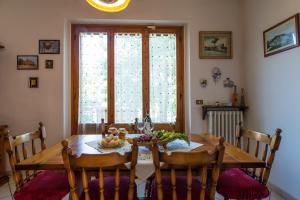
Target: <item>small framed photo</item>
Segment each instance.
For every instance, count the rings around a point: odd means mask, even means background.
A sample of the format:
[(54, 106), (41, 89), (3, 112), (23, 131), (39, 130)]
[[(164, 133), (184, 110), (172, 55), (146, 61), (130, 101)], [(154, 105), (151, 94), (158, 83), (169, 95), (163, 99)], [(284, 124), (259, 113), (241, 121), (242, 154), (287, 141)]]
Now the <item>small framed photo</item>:
[(201, 31), (199, 34), (199, 40), (200, 58), (203, 59), (231, 59), (232, 57), (232, 32), (228, 31)]
[(52, 60), (45, 60), (45, 68), (48, 69), (53, 69), (53, 67), (54, 63), (53, 65), (54, 61)]
[(60, 54), (60, 40), (39, 40), (39, 54)]
[(30, 77), (29, 80), (29, 87), (32, 88), (38, 88), (38, 77)]
[(17, 70), (38, 70), (39, 68), (39, 60), (37, 55), (18, 55), (17, 58)]
[(266, 57), (285, 51), (299, 46), (299, 14), (297, 14), (293, 16), (264, 31), (264, 56)]

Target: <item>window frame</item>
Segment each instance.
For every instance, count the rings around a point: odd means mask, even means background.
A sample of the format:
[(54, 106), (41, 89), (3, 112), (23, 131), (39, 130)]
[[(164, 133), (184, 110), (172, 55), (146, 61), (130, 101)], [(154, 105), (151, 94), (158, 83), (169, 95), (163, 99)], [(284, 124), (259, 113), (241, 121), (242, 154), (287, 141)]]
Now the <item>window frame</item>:
[[(127, 33), (142, 33), (142, 77), (143, 83), (142, 87), (143, 89), (142, 93), (143, 97), (143, 118), (150, 110), (150, 82), (149, 43), (149, 33), (171, 33), (176, 34), (176, 38), (177, 74), (177, 116), (174, 130), (184, 132), (184, 45), (183, 38), (184, 28), (181, 26), (156, 26), (155, 30), (150, 29), (146, 26), (107, 25), (91, 24), (72, 24), (71, 29), (71, 135), (74, 135), (78, 134), (79, 95), (79, 45), (80, 33), (85, 32), (106, 32), (108, 35), (108, 56), (107, 54), (108, 62), (108, 89), (107, 87), (108, 95), (108, 99), (107, 124), (114, 124), (115, 113), (114, 106), (115, 103), (114, 98), (114, 34), (120, 32)], [(155, 123), (155, 129), (162, 129), (169, 130), (171, 125), (162, 123)], [(129, 124), (115, 124), (118, 127), (122, 127), (129, 128)]]

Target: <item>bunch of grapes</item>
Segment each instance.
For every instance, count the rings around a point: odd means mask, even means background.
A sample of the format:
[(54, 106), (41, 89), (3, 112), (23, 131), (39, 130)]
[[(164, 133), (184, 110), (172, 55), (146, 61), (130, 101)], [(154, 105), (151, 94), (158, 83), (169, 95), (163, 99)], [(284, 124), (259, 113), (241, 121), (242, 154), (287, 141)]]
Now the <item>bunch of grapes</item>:
[(136, 140), (141, 143), (151, 142), (152, 138), (152, 136), (148, 135), (143, 135), (141, 136)]

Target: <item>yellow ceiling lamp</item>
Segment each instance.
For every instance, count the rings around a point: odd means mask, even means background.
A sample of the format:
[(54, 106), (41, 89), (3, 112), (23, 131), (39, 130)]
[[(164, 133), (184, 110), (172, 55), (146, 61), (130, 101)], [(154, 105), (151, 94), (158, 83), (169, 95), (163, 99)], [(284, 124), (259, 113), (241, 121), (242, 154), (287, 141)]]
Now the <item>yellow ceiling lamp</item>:
[(118, 12), (123, 10), (127, 7), (131, 0), (86, 0), (90, 5), (99, 10), (107, 12)]

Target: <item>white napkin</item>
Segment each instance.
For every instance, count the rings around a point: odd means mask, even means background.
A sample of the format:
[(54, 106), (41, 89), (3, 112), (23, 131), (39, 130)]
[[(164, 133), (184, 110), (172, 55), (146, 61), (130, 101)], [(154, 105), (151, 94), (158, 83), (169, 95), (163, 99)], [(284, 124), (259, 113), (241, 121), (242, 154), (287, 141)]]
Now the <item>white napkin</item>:
[(193, 150), (197, 148), (203, 146), (201, 145), (204, 145), (199, 143), (193, 142), (191, 140), (190, 145), (186, 144), (188, 143), (182, 140), (176, 140), (172, 142), (167, 144), (167, 149), (166, 153), (169, 155), (173, 152), (188, 152)]

